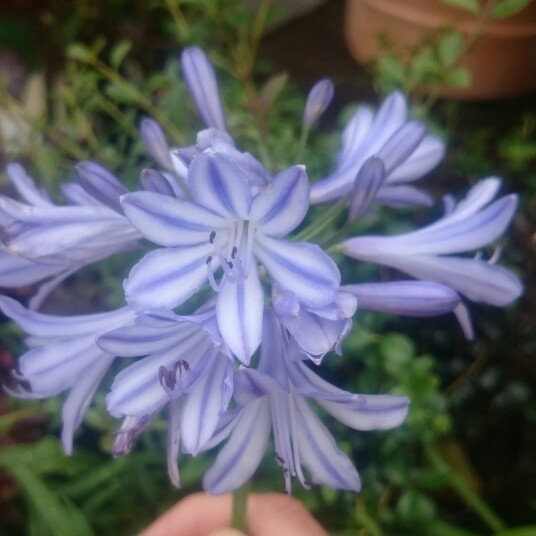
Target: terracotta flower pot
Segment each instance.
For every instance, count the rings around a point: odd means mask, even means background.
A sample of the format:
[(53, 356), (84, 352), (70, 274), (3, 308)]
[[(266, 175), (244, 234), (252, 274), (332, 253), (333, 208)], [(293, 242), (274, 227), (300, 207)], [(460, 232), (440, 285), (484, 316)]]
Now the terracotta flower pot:
[(471, 71), (471, 82), (467, 88), (441, 87), (437, 93), (442, 96), (466, 99), (489, 99), (509, 97), (536, 90), (536, 0), (519, 13), (509, 18), (498, 20), (489, 20), (479, 29), (476, 15), (444, 5), (440, 0), (346, 0), (345, 33), (348, 48), (357, 61), (365, 64), (377, 58), (383, 52), (379, 39), (384, 35), (392, 45), (394, 50), (403, 59), (408, 50), (437, 36), (439, 32), (448, 28), (454, 29), (466, 36), (479, 35), (474, 44), (460, 60), (459, 65)]

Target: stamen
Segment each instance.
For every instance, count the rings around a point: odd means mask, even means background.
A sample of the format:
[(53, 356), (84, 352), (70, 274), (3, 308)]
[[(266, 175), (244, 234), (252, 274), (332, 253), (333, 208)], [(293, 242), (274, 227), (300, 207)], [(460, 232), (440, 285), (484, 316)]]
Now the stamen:
[(503, 250), (503, 246), (501, 245), (497, 245), (492, 255), (489, 259), (488, 262), (490, 264), (495, 264), (499, 259), (501, 255)]
[(211, 264), (212, 260), (212, 256), (208, 256), (206, 263), (207, 267), (207, 277), (210, 285), (215, 292), (219, 292), (220, 291), (223, 284), (225, 277), (225, 273), (219, 286), (217, 282), (216, 282)]

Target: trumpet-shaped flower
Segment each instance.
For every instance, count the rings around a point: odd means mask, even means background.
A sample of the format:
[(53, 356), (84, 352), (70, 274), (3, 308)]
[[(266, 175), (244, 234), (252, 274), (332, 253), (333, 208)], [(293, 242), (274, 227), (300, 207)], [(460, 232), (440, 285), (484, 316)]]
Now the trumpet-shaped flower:
[[(8, 175), (25, 203), (17, 201), (0, 194), (0, 215), (1, 237), (4, 249), (2, 255), (6, 262), (0, 271), (0, 286), (11, 286), (18, 284), (32, 283), (51, 276), (57, 276), (41, 288), (41, 293), (34, 302), (34, 307), (58, 284), (66, 277), (87, 264), (101, 260), (111, 255), (137, 247), (141, 235), (122, 214), (119, 204), (119, 196), (127, 192), (126, 188), (105, 168), (93, 162), (82, 162), (76, 167), (79, 183), (67, 185), (63, 191), (69, 205), (57, 206), (36, 188), (33, 181), (19, 164), (10, 164), (7, 169)], [(20, 273), (16, 273), (17, 268), (23, 269)], [(18, 258), (9, 259), (8, 255)]]
[(166, 311), (141, 314), (134, 325), (123, 327), (107, 333), (98, 339), (98, 345), (108, 353), (124, 356), (146, 356), (132, 364), (118, 374), (107, 397), (107, 405), (112, 416), (125, 416), (124, 423), (118, 434), (114, 452), (119, 453), (128, 452), (135, 436), (163, 407), (168, 406), (170, 418), (168, 460), (170, 479), (178, 487), (180, 483), (177, 462), (179, 443), (179, 431), (183, 450), (195, 455), (212, 436), (221, 413), (226, 410), (232, 393), (232, 359), (217, 331), (214, 307), (194, 315), (185, 317)]
[(438, 138), (426, 134), (426, 129), (422, 123), (407, 120), (407, 101), (400, 92), (392, 92), (384, 102), (375, 115), (369, 107), (360, 107), (345, 127), (342, 137), (342, 148), (337, 157), (336, 168), (329, 176), (314, 184), (311, 189), (311, 200), (313, 204), (334, 201), (350, 194), (353, 188), (355, 179), (366, 160), (374, 156), (381, 158), (385, 167), (385, 180), (376, 195), (376, 202), (395, 205), (418, 204), (430, 204), (431, 200), (427, 195), (407, 183), (417, 180), (434, 168), (444, 155), (444, 145)]
[(474, 251), (490, 244), (501, 236), (511, 221), (517, 206), (517, 195), (507, 195), (491, 203), (500, 185), (500, 181), (494, 177), (479, 182), (469, 191), (468, 195), (440, 220), (426, 227), (405, 234), (393, 236), (363, 236), (347, 239), (342, 244), (343, 252), (350, 257), (392, 267), (419, 279), (438, 282), (448, 286), (472, 300), (498, 306), (507, 305), (519, 296), (522, 290), (521, 282), (510, 271), (478, 258), (463, 257), (455, 254)]
[(294, 166), (276, 175), (268, 185), (261, 187), (257, 173), (246, 173), (241, 160), (232, 158), (230, 154), (207, 151), (195, 156), (188, 168), (188, 180), (192, 201), (185, 201), (153, 193), (132, 193), (121, 198), (124, 212), (133, 224), (146, 238), (166, 247), (149, 253), (134, 267), (124, 285), (127, 301), (136, 309), (173, 308), (185, 302), (207, 281), (218, 294), (216, 307), (218, 324), (224, 341), (240, 360), (246, 365), (261, 341), (264, 295), (257, 267), (257, 260), (261, 262), (272, 281), (285, 291), (290, 291), (307, 307), (322, 307), (334, 301), (340, 282), (340, 275), (336, 265), (318, 246), (307, 243), (284, 241), (283, 237), (298, 226), (307, 212), (309, 192), (308, 180), (303, 166)]
[(73, 433), (80, 424), (84, 414), (97, 388), (112, 362), (114, 355), (104, 351), (95, 344), (96, 337), (108, 330), (133, 322), (136, 313), (127, 306), (111, 312), (76, 316), (58, 316), (39, 313), (27, 310), (16, 301), (0, 295), (0, 308), (4, 314), (16, 322), (28, 335), (26, 342), (30, 349), (19, 359), (19, 372), (13, 374), (19, 383), (18, 388), (10, 393), (21, 398), (46, 398), (55, 396), (64, 391), (69, 390), (62, 412), (63, 422), (62, 441), (65, 452), (72, 453)]
[(235, 373), (234, 395), (238, 407), (222, 417), (220, 426), (207, 448), (227, 439), (214, 464), (205, 475), (203, 484), (207, 492), (219, 494), (236, 489), (252, 476), (265, 452), (270, 433), (273, 432), (277, 463), (282, 467), (286, 490), (290, 493), (291, 477), (297, 477), (305, 488), (309, 488), (311, 484), (323, 484), (339, 489), (360, 490), (359, 476), (348, 456), (338, 449), (331, 434), (306, 401), (309, 397), (335, 418), (350, 427), (359, 430), (388, 429), (402, 424), (407, 412), (409, 399), (401, 396), (352, 394), (339, 389), (320, 378), (302, 362), (296, 359), (301, 352), (272, 312), (266, 311), (260, 361), (257, 370), (242, 368)]

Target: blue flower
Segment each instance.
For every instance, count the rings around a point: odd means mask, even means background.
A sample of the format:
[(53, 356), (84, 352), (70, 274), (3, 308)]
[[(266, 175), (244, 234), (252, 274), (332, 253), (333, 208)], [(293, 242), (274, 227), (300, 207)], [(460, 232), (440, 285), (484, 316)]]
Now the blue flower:
[(258, 183), (261, 178), (249, 168), (244, 169), (242, 159), (234, 159), (231, 154), (210, 150), (197, 155), (188, 166), (188, 181), (192, 201), (180, 200), (154, 193), (132, 193), (121, 198), (125, 214), (136, 228), (147, 238), (167, 248), (150, 252), (134, 267), (124, 285), (127, 301), (136, 309), (173, 308), (185, 302), (207, 281), (218, 294), (216, 307), (219, 327), (223, 338), (231, 351), (246, 365), (261, 341), (264, 294), (258, 273), (257, 260), (261, 262), (271, 279), (284, 290), (289, 290), (307, 307), (321, 307), (333, 302), (340, 283), (340, 275), (336, 265), (318, 246), (307, 243), (286, 241), (281, 239), (300, 224), (308, 210), (309, 185), (303, 166), (294, 166), (278, 174), (265, 186)]
[[(390, 236), (363, 236), (347, 239), (342, 244), (342, 251), (351, 258), (389, 266), (406, 273), (415, 278), (445, 284), (471, 300), (498, 306), (506, 306), (521, 295), (522, 285), (518, 278), (508, 270), (481, 259), (459, 256), (454, 254), (475, 251), (494, 242), (504, 233), (514, 214), (517, 206), (517, 195), (507, 195), (491, 203), (500, 185), (500, 180), (492, 177), (478, 182), (469, 192), (465, 199), (453, 207), (450, 212), (436, 222), (423, 228), (405, 234)], [(466, 325), (466, 333), (471, 336), (470, 326)], [(458, 305), (457, 310), (463, 312), (463, 308)]]
[(12, 395), (23, 398), (49, 398), (69, 389), (69, 394), (64, 403), (62, 413), (63, 422), (62, 441), (65, 453), (72, 454), (73, 433), (80, 424), (84, 414), (97, 388), (113, 361), (114, 355), (104, 351), (96, 345), (95, 340), (100, 334), (133, 321), (136, 313), (127, 307), (104, 313), (86, 315), (62, 316), (49, 315), (27, 310), (16, 301), (0, 295), (0, 308), (4, 314), (16, 322), (30, 336), (25, 340), (30, 349), (19, 358), (19, 373), (13, 373), (18, 382), (16, 390), (7, 389)]
[(48, 197), (37, 189), (20, 164), (10, 164), (7, 169), (8, 176), (25, 202), (20, 202), (0, 194), (0, 215), (1, 237), (4, 249), (1, 256), (6, 263), (0, 271), (0, 286), (10, 286), (33, 283), (51, 276), (57, 276), (42, 287), (32, 303), (32, 308), (37, 308), (49, 292), (67, 277), (82, 267), (105, 258), (111, 255), (138, 247), (141, 235), (123, 215), (119, 203), (119, 196), (127, 192), (126, 188), (104, 167), (92, 162), (81, 162), (76, 168), (79, 182), (63, 186), (63, 194), (69, 204), (61, 206), (53, 204)]
[(180, 486), (177, 458), (180, 442), (185, 453), (197, 454), (214, 433), (221, 413), (226, 410), (232, 393), (233, 377), (232, 358), (219, 336), (215, 319), (215, 311), (213, 307), (189, 316), (179, 316), (169, 311), (157, 311), (140, 314), (133, 325), (123, 327), (107, 333), (98, 339), (98, 345), (108, 353), (123, 356), (145, 356), (122, 370), (116, 377), (106, 400), (109, 412), (116, 417), (126, 417), (117, 435), (113, 450), (116, 455), (128, 452), (136, 436), (162, 408), (168, 407), (168, 467), (170, 478), (174, 485)]
[(290, 493), (291, 477), (297, 477), (304, 487), (309, 488), (311, 484), (323, 484), (337, 489), (360, 490), (360, 482), (358, 474), (348, 456), (338, 449), (329, 431), (306, 401), (309, 397), (335, 418), (350, 427), (359, 430), (388, 429), (402, 424), (408, 409), (408, 398), (401, 396), (352, 394), (337, 388), (319, 377), (300, 360), (306, 357), (280, 324), (273, 312), (267, 311), (264, 318), (264, 329), (258, 370), (242, 368), (235, 373), (234, 394), (237, 408), (223, 415), (213, 438), (204, 448), (210, 448), (226, 440), (213, 465), (206, 473), (203, 481), (204, 487), (210, 493), (224, 493), (236, 489), (252, 476), (265, 453), (271, 430), (275, 441), (276, 462), (282, 467), (286, 490)]
[(400, 92), (392, 92), (384, 102), (376, 114), (368, 107), (360, 107), (344, 129), (342, 136), (342, 147), (337, 157), (336, 169), (327, 177), (314, 184), (311, 189), (311, 202), (315, 204), (337, 200), (350, 194), (354, 186), (355, 179), (366, 160), (374, 156), (381, 158), (385, 167), (385, 182), (376, 194), (376, 202), (392, 205), (423, 204), (428, 205), (432, 203), (429, 196), (407, 183), (417, 180), (434, 168), (442, 158), (445, 152), (443, 143), (435, 137), (427, 134), (424, 125), (416, 121), (407, 121), (407, 101)]

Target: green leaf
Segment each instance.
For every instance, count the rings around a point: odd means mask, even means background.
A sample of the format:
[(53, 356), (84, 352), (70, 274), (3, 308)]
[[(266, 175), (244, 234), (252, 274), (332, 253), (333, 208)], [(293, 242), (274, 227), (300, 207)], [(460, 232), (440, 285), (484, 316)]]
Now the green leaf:
[(498, 532), (493, 535), (495, 536), (536, 536), (536, 525), (531, 525), (529, 526), (517, 527)]
[(132, 42), (127, 40), (121, 40), (113, 47), (110, 53), (110, 64), (114, 69), (118, 69), (130, 50), (132, 46)]
[(78, 61), (85, 62), (91, 61), (93, 55), (89, 49), (89, 48), (84, 45), (80, 43), (72, 43), (67, 47), (66, 52), (67, 58)]
[(469, 69), (464, 67), (460, 67), (449, 72), (445, 78), (445, 83), (450, 86), (462, 88), (468, 87), (471, 83), (471, 73)]
[(461, 34), (457, 32), (451, 32), (446, 35), (439, 41), (437, 50), (439, 59), (443, 66), (450, 67), (459, 59), (463, 46), (463, 38)]
[(491, 13), (492, 18), (497, 19), (501, 19), (506, 18), (512, 16), (521, 11), (530, 4), (534, 0), (500, 0), (497, 4)]
[(60, 499), (29, 467), (22, 464), (10, 464), (6, 469), (17, 481), (24, 495), (37, 515), (50, 530), (52, 534), (64, 536), (95, 536), (86, 519), (80, 511), (69, 501)]
[(412, 525), (416, 523), (421, 524), (431, 522), (434, 518), (436, 514), (436, 510), (435, 506), (431, 500), (423, 494), (413, 490), (411, 490), (404, 493), (400, 498), (397, 504), (397, 512), (405, 524)]
[(380, 344), (380, 351), (383, 357), (384, 357), (385, 369), (389, 374), (398, 375), (402, 369), (408, 365), (415, 354), (414, 345), (408, 337), (398, 334), (388, 334), (381, 337)]
[(442, 3), (449, 6), (465, 10), (477, 14), (480, 8), (478, 0), (442, 0)]

